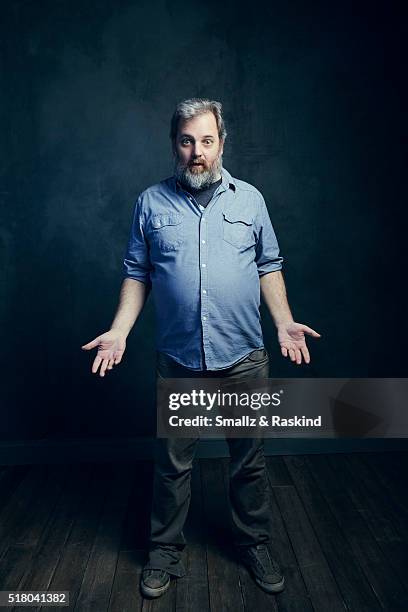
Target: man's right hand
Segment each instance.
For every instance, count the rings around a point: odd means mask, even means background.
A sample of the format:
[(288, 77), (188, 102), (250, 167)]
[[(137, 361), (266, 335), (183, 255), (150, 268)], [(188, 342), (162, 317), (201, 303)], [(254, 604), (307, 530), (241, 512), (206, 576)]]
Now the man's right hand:
[(84, 350), (90, 350), (97, 347), (98, 351), (92, 366), (92, 373), (97, 373), (100, 366), (99, 374), (102, 378), (104, 376), (106, 370), (111, 370), (113, 366), (120, 363), (126, 347), (126, 335), (122, 332), (116, 329), (111, 329), (111, 330), (99, 336), (81, 347)]

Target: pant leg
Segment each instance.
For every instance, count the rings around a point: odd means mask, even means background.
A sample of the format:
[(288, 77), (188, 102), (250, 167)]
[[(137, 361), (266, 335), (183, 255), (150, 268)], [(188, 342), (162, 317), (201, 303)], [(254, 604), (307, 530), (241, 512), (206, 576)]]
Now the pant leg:
[[(181, 560), (181, 553), (185, 546), (185, 541), (183, 530), (187, 516), (191, 497), (191, 471), (198, 438), (157, 438), (156, 447), (152, 503), (150, 526), (150, 549), (148, 562), (144, 569), (163, 569), (178, 577), (184, 576), (186, 572)], [(157, 374), (158, 378), (176, 378), (185, 376), (182, 366), (175, 364), (164, 356), (158, 356)]]
[(266, 474), (263, 439), (239, 438), (229, 438), (228, 443), (231, 456), (229, 470), (229, 496), (234, 540), (237, 545), (255, 545), (269, 541), (270, 518), (269, 497), (269, 482)]
[[(233, 527), (234, 538), (236, 545), (254, 545), (267, 542), (270, 536), (269, 480), (266, 473), (263, 438), (227, 438), (231, 457), (229, 469), (229, 494), (231, 515)], [(252, 353), (228, 372), (227, 376), (233, 378), (267, 378), (269, 374), (269, 358), (266, 350), (262, 349)]]
[(185, 546), (185, 541), (183, 530), (187, 516), (191, 497), (191, 471), (196, 447), (197, 439), (156, 439), (156, 451), (151, 518), (150, 545), (149, 561), (146, 568), (163, 569), (176, 576), (185, 576), (185, 570), (181, 561), (181, 553)]

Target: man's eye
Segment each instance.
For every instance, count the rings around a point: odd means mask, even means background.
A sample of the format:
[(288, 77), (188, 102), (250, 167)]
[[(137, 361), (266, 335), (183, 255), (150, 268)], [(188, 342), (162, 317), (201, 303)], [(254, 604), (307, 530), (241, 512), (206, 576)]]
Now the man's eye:
[(205, 140), (205, 144), (207, 145), (211, 145), (213, 141), (211, 140)]
[(192, 141), (189, 139), (183, 139), (181, 142), (182, 145), (186, 145), (190, 143)]

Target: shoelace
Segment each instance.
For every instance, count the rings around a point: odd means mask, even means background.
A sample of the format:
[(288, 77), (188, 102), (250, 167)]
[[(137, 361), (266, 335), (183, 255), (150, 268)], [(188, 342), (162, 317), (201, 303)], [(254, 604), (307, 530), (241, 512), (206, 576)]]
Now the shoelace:
[(168, 573), (164, 570), (155, 569), (154, 569), (147, 570), (148, 574), (147, 572), (146, 578), (151, 577), (153, 573), (158, 573), (158, 577), (163, 578), (164, 578), (166, 573)]
[(268, 549), (265, 545), (257, 545), (256, 548), (256, 552), (252, 549), (248, 549), (248, 551), (254, 559), (257, 564), (263, 571), (267, 573), (268, 569), (268, 565), (272, 567), (273, 571), (278, 571), (279, 567), (277, 563), (270, 557)]

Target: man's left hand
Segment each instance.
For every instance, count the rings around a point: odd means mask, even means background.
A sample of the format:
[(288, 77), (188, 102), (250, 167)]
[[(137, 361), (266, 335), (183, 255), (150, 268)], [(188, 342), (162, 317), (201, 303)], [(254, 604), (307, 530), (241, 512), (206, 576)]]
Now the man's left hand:
[(319, 333), (304, 324), (297, 323), (292, 321), (288, 323), (280, 325), (278, 328), (278, 338), (281, 348), (282, 355), (285, 357), (289, 356), (292, 361), (297, 363), (298, 365), (302, 363), (302, 356), (306, 364), (310, 363), (310, 356), (305, 339), (305, 334), (311, 335), (313, 337), (318, 338), (322, 336)]

